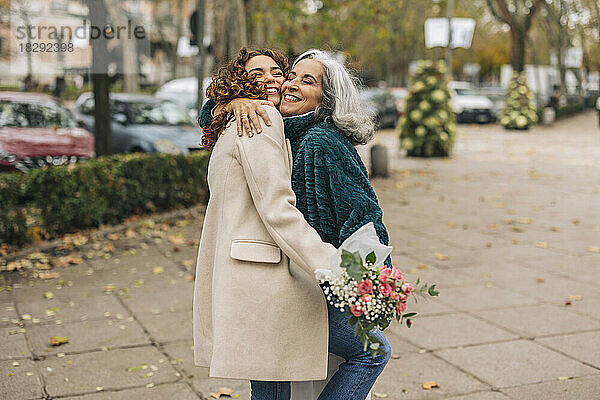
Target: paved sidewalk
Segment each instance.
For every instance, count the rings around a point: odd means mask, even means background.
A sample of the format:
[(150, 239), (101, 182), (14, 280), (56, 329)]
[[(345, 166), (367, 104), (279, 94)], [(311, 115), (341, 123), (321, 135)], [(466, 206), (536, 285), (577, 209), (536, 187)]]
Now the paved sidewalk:
[[(594, 112), (526, 132), (507, 132), (497, 126), (461, 126), (454, 158), (447, 160), (406, 159), (398, 152), (395, 132), (382, 131), (375, 140), (388, 146), (393, 172), (388, 179), (374, 179), (394, 248), (393, 259), (412, 279), (417, 276), (440, 285), (441, 297), (411, 306), (422, 314), (411, 329), (393, 323), (387, 331), (395, 353), (374, 388), (374, 399), (533, 400), (563, 399), (588, 400), (600, 398), (600, 150), (600, 132)], [(0, 399), (30, 399), (49, 398), (97, 400), (152, 399), (207, 399), (222, 387), (232, 388), (241, 400), (249, 397), (248, 382), (208, 378), (206, 369), (194, 367), (191, 347), (193, 270), (201, 225), (201, 217), (185, 218), (170, 224), (149, 219), (137, 228), (122, 231), (77, 247), (67, 258), (45, 260), (40, 253), (31, 257), (32, 268), (0, 273), (0, 377)], [(68, 343), (53, 347), (47, 343), (51, 336), (68, 337)], [(434, 380), (440, 387), (425, 391), (422, 384)], [(75, 264), (44, 269), (46, 264)], [(368, 161), (368, 149), (361, 149)]]

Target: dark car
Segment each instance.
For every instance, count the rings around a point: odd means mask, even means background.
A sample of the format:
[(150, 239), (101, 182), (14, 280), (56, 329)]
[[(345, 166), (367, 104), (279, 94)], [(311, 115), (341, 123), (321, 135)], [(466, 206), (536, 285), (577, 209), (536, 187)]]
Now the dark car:
[[(111, 105), (112, 153), (130, 153), (134, 152), (155, 153), (187, 154), (191, 151), (200, 150), (202, 138), (201, 130), (182, 107), (170, 101), (147, 95), (120, 93), (111, 93), (110, 98)], [(84, 93), (76, 101), (74, 114), (76, 119), (94, 133), (94, 109), (95, 103), (92, 93)]]
[(376, 124), (378, 128), (382, 129), (395, 127), (398, 119), (398, 114), (395, 97), (385, 89), (375, 88), (369, 88), (361, 90), (360, 95), (361, 99), (367, 107), (376, 112)]
[(0, 92), (0, 170), (17, 170), (26, 171), (30, 169), (47, 165), (58, 165), (76, 162), (94, 157), (94, 137), (87, 131), (79, 126), (68, 110), (50, 96), (41, 94), (16, 92)]

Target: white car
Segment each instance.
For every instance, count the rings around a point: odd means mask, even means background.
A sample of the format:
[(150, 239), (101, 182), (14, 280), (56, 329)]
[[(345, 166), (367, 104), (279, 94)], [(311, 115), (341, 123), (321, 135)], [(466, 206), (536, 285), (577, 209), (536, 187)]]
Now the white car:
[[(198, 116), (198, 111), (196, 110), (197, 92), (198, 86), (196, 77), (188, 77), (186, 78), (180, 78), (169, 81), (159, 88), (155, 94), (156, 97), (172, 101), (182, 106), (186, 109), (193, 120), (196, 120)], [(203, 88), (205, 91), (211, 81), (210, 78), (205, 78), (203, 84)], [(205, 97), (204, 102), (208, 101)]]
[(456, 113), (458, 122), (472, 122), (483, 123), (494, 122), (496, 119), (493, 102), (487, 97), (476, 92), (472, 84), (468, 82), (453, 81), (449, 83), (449, 87), (452, 94), (451, 104), (454, 112)]

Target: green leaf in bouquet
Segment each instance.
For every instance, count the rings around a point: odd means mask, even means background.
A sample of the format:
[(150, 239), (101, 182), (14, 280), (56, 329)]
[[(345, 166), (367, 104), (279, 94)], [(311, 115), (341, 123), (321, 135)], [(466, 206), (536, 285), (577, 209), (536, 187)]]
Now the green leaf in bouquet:
[(369, 349), (375, 350), (379, 349), (380, 345), (380, 343), (371, 343), (369, 347), (371, 348)]
[(388, 321), (384, 321), (384, 322), (380, 327), (380, 329), (383, 331), (384, 330), (390, 325), (391, 321), (392, 320), (386, 320)]
[(436, 289), (436, 285), (435, 284), (431, 286), (430, 286), (428, 290), (428, 294), (431, 296), (437, 296), (441, 293)]
[(355, 316), (351, 316), (353, 317), (350, 317), (348, 322), (350, 326), (353, 326), (357, 324), (358, 320), (359, 319)]
[(365, 275), (368, 271), (363, 265), (362, 259), (359, 252), (351, 253), (347, 251), (343, 250), (342, 253), (342, 261), (340, 267), (345, 268), (349, 276), (358, 282), (362, 280), (364, 273)]
[(373, 251), (366, 256), (365, 261), (370, 264), (372, 265), (375, 264), (376, 260), (376, 255), (374, 251)]
[(407, 318), (407, 319), (415, 316), (416, 315), (418, 314), (414, 312), (412, 312), (410, 313), (403, 314), (403, 318)]

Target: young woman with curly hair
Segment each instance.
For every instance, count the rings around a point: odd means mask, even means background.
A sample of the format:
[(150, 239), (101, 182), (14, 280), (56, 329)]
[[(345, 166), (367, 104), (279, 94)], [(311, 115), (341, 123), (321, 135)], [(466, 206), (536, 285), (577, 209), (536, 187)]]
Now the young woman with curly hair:
[[(374, 116), (362, 105), (355, 81), (343, 65), (326, 53), (318, 50), (309, 50), (297, 58), (281, 87), (282, 99), (278, 109), (284, 117), (285, 137), (289, 140), (293, 156), (292, 187), (297, 200), (296, 205), (310, 225), (315, 228), (323, 241), (338, 247), (355, 231), (369, 222), (373, 223), (381, 242), (387, 246), (389, 238), (383, 219), (383, 213), (365, 167), (356, 150), (355, 145), (367, 143), (374, 135)], [(389, 360), (391, 353), (391, 346), (384, 333), (378, 329), (371, 332), (379, 338), (386, 353), (374, 358), (365, 350), (348, 322), (348, 316), (332, 305), (328, 303), (329, 335), (329, 352), (343, 359), (324, 386), (315, 382), (313, 394), (320, 400), (346, 400), (369, 399), (371, 388)], [(237, 114), (244, 115), (243, 121), (248, 121), (246, 114), (254, 115), (261, 108), (260, 101), (249, 99), (236, 99), (227, 107)], [(202, 127), (210, 120), (210, 110), (214, 105), (209, 101), (203, 109), (199, 121)], [(299, 386), (296, 382), (292, 387), (293, 398)], [(260, 140), (262, 133), (249, 141)], [(391, 267), (391, 258), (384, 262)], [(244, 132), (248, 130), (244, 123)]]
[[(327, 375), (328, 343), (328, 314), (326, 301), (314, 273), (316, 269), (327, 268), (335, 249), (332, 245), (324, 243), (296, 207), (290, 179), (292, 161), (290, 147), (284, 136), (282, 117), (273, 105), (264, 108), (272, 123), (254, 138), (237, 135), (237, 123), (225, 112), (217, 114), (205, 131), (204, 145), (212, 150), (208, 171), (208, 179), (211, 196), (206, 210), (197, 260), (193, 307), (194, 359), (196, 365), (210, 368), (210, 377), (250, 379), (252, 400), (287, 400), (290, 396), (290, 381), (323, 380)], [(208, 95), (220, 105), (238, 96), (269, 101), (278, 106), (281, 98), (280, 91), (288, 66), (284, 58), (274, 51), (242, 49), (234, 60), (219, 70), (208, 90)]]

